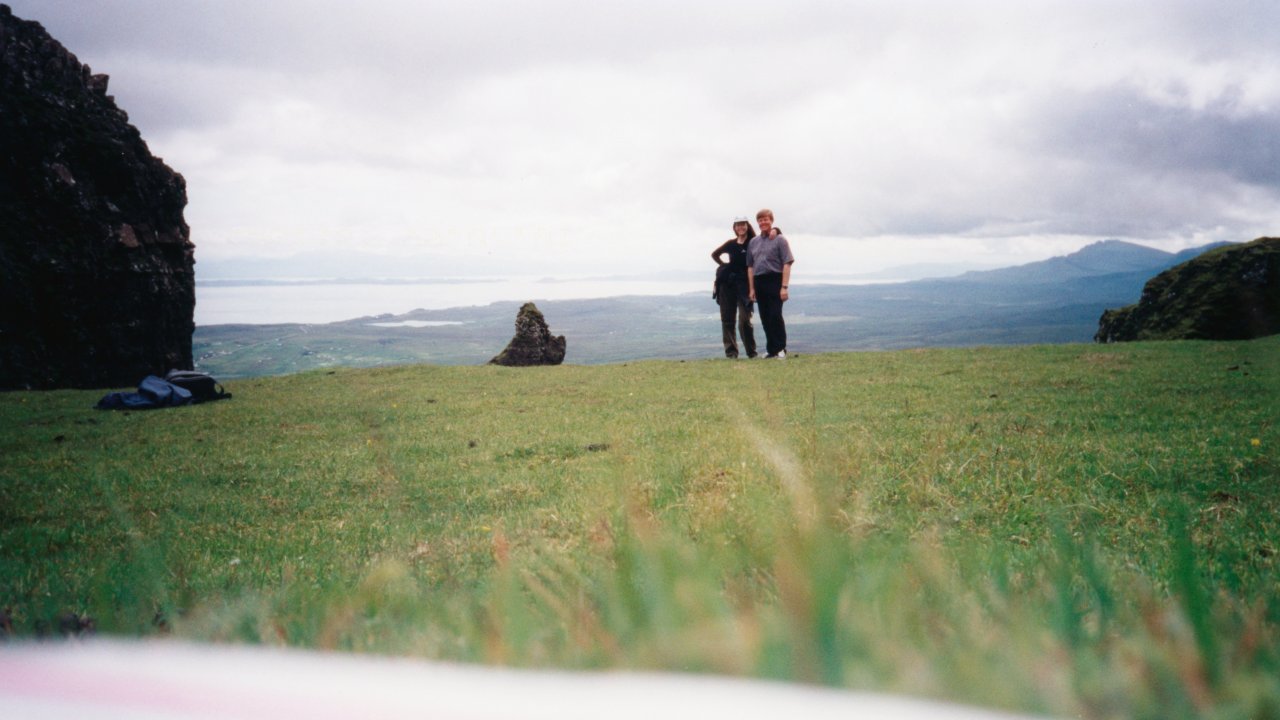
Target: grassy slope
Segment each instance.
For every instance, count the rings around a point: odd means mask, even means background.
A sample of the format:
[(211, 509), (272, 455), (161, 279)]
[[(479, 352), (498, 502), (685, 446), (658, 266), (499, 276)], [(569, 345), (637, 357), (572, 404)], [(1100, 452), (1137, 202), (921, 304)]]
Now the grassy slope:
[(1280, 427), (1280, 338), (1243, 343), (1075, 345), (814, 355), (784, 362), (656, 362), (529, 369), (415, 366), (311, 373), (234, 382), (232, 401), (155, 413), (96, 413), (94, 392), (0, 394), (0, 599), (23, 634), (69, 610), (92, 615), (102, 631), (301, 645), (527, 665), (666, 668), (747, 674), (907, 692), (1065, 715), (1275, 717), (1280, 711), (1280, 540)]

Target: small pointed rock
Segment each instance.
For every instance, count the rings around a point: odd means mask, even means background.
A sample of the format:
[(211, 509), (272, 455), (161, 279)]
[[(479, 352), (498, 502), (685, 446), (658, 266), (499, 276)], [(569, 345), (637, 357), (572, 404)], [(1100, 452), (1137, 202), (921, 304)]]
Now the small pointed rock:
[(512, 366), (558, 365), (563, 362), (566, 351), (566, 340), (564, 336), (553, 337), (542, 314), (533, 302), (528, 302), (521, 307), (516, 318), (514, 337), (503, 351), (489, 361), (489, 364)]

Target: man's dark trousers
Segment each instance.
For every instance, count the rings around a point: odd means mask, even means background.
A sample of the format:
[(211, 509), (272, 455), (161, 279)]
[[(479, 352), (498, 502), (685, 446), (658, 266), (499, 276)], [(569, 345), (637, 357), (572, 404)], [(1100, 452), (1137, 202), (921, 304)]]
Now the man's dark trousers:
[(765, 333), (768, 356), (773, 356), (786, 349), (787, 341), (785, 323), (783, 319), (783, 302), (780, 296), (782, 280), (782, 273), (770, 273), (755, 276), (754, 285), (761, 323)]

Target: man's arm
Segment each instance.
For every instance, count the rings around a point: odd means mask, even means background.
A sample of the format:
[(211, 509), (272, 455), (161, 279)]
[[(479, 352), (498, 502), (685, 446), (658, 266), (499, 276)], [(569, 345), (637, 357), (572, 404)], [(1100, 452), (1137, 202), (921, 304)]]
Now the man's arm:
[(785, 236), (779, 236), (776, 241), (778, 242), (777, 249), (780, 254), (779, 260), (783, 263), (782, 272), (782, 289), (780, 295), (781, 301), (786, 301), (789, 296), (788, 287), (790, 282), (791, 266), (794, 261), (794, 257), (791, 251), (789, 243)]

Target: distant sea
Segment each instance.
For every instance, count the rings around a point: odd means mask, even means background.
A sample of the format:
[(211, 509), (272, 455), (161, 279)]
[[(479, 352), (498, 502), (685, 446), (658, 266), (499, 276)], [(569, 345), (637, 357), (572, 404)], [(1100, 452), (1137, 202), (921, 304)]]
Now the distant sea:
[(630, 295), (673, 295), (701, 291), (710, 294), (712, 282), (708, 279), (661, 281), (633, 279), (481, 279), (365, 281), (290, 280), (269, 279), (197, 281), (195, 319), (196, 325), (301, 323), (320, 324), (386, 314), (401, 314), (414, 310), (487, 305), (499, 301), (533, 301), (596, 298)]

